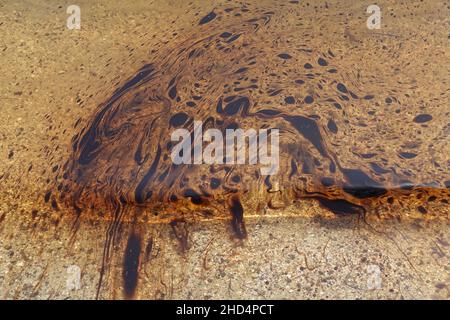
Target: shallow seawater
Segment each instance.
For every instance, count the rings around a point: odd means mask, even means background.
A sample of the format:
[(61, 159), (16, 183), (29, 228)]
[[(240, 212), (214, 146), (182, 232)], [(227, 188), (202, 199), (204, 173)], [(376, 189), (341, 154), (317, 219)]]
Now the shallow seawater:
[[(315, 199), (322, 206), (337, 214), (363, 214), (378, 207), (396, 202), (414, 202), (422, 214), (426, 213), (425, 204), (435, 201), (447, 205), (449, 192), (448, 90), (428, 84), (437, 98), (430, 99), (421, 92), (428, 89), (418, 84), (418, 78), (429, 72), (419, 57), (411, 62), (411, 54), (403, 49), (386, 48), (382, 41), (369, 49), (373, 60), (369, 69), (364, 61), (346, 61), (340, 47), (320, 46), (320, 39), (309, 36), (301, 18), (293, 25), (289, 19), (292, 12), (285, 7), (296, 4), (253, 5), (222, 5), (199, 19), (195, 31), (152, 50), (147, 62), (111, 92), (88, 119), (75, 123), (71, 157), (58, 165), (55, 200), (74, 208), (80, 214), (85, 211), (119, 210), (118, 216), (135, 210), (138, 215), (151, 214), (151, 219), (168, 218), (182, 218), (191, 214), (207, 217), (230, 215), (237, 237), (245, 237), (244, 212), (258, 213), (266, 207), (280, 209), (299, 200)], [(228, 148), (229, 139), (214, 146), (214, 164), (208, 164), (201, 160), (203, 153), (216, 139), (205, 140), (201, 135), (209, 129), (216, 129), (223, 138), (229, 130), (267, 130), (268, 140), (273, 142), (272, 130), (278, 129), (278, 154), (279, 162), (274, 173), (264, 175), (263, 165), (251, 157), (250, 142)], [(181, 154), (189, 157), (190, 163), (175, 164), (171, 154), (179, 141), (173, 142), (172, 133), (179, 128), (188, 130), (191, 142)], [(237, 156), (244, 157), (240, 164), (229, 159)]]
[[(58, 164), (53, 190), (46, 192), (47, 202), (52, 198), (54, 207), (65, 206), (79, 215), (95, 215), (100, 212), (112, 221), (105, 246), (104, 266), (109, 258), (109, 248), (122, 220), (160, 222), (169, 221), (184, 253), (187, 247), (187, 231), (181, 232), (176, 227), (188, 221), (207, 219), (229, 219), (235, 238), (246, 239), (245, 215), (263, 215), (267, 209), (280, 211), (301, 201), (317, 201), (321, 207), (337, 215), (355, 214), (361, 217), (385, 211), (391, 206), (409, 207), (418, 216), (441, 215), (438, 210), (429, 215), (427, 207), (449, 206), (449, 146), (448, 74), (438, 76), (428, 83), (418, 80), (430, 72), (426, 57), (411, 57), (411, 51), (398, 45), (389, 46), (377, 40), (355, 61), (345, 55), (341, 46), (322, 45), (321, 40), (309, 34), (299, 10), (297, 23), (292, 23), (292, 7), (297, 3), (264, 5), (253, 4), (225, 4), (198, 18), (193, 32), (176, 38), (152, 50), (146, 62), (111, 91), (89, 117), (75, 123), (71, 157)], [(265, 156), (277, 156), (276, 169), (271, 171), (261, 163), (261, 141), (270, 141)], [(226, 133), (236, 129), (255, 133), (240, 145)], [(183, 145), (173, 133), (182, 128), (187, 134), (189, 143)], [(132, 234), (127, 247), (141, 245)], [(175, 163), (173, 153), (178, 144), (176, 153), (185, 162)], [(350, 43), (359, 41), (346, 30)], [(212, 130), (216, 136), (205, 138), (204, 133)], [(204, 157), (215, 159), (207, 164)]]
[[(264, 1), (220, 2), (208, 13), (196, 1), (186, 5), (189, 27), (179, 27), (175, 18), (164, 25), (164, 37), (155, 30), (129, 36), (139, 38), (147, 53), (136, 58), (135, 68), (117, 71), (106, 81), (103, 76), (91, 81), (73, 98), (83, 109), (64, 118), (63, 111), (48, 110), (45, 115), (49, 143), (40, 150), (48, 160), (44, 169), (30, 162), (28, 172), (39, 170), (46, 186), (39, 191), (39, 201), (56, 217), (70, 218), (74, 242), (82, 219), (98, 221), (107, 229), (100, 236), (104, 241), (97, 291), (97, 298), (123, 232), (127, 228), (121, 275), (125, 299), (134, 297), (140, 273), (140, 266), (154, 250), (154, 238), (145, 239), (144, 225), (168, 224), (184, 258), (192, 245), (188, 226), (202, 221), (225, 220), (229, 224), (233, 241), (242, 244), (249, 237), (245, 219), (267, 219), (270, 215), (312, 217), (317, 211), (304, 208), (305, 203), (320, 207), (331, 219), (355, 216), (364, 220), (369, 216), (379, 220), (448, 218), (450, 189), (449, 57), (450, 47), (443, 10), (449, 9), (438, 1), (423, 12), (422, 18), (429, 22), (425, 28), (410, 18), (419, 9), (412, 4), (398, 4), (395, 10), (383, 9), (382, 29), (367, 29), (366, 6), (348, 11), (344, 2)], [(108, 71), (111, 63), (130, 60), (136, 48), (127, 47), (125, 52), (97, 67)], [(249, 136), (242, 139), (226, 136), (237, 130)], [(98, 52), (99, 59), (111, 53)], [(186, 135), (182, 145), (180, 132)], [(51, 227), (58, 228), (58, 218)], [(174, 161), (175, 155), (184, 162)]]

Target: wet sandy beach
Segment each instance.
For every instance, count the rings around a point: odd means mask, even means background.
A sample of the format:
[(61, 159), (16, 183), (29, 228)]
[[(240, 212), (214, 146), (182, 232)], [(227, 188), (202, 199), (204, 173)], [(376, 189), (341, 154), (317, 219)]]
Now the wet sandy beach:
[[(68, 1), (0, 2), (0, 56), (2, 61), (0, 139), (0, 297), (7, 299), (265, 299), (374, 298), (401, 299), (448, 299), (450, 295), (449, 250), (450, 124), (448, 4), (442, 1), (399, 3), (385, 1), (378, 3), (382, 11), (381, 29), (366, 28), (368, 2), (251, 1), (245, 4), (228, 1), (136, 1), (131, 5), (116, 1), (81, 1), (81, 30), (69, 30), (66, 25)], [(251, 165), (174, 166), (170, 161), (170, 132), (178, 127), (192, 131), (195, 119), (204, 121), (210, 128), (280, 128), (280, 168), (276, 175), (263, 176)], [(72, 289), (68, 285), (73, 265), (81, 271), (79, 287)]]

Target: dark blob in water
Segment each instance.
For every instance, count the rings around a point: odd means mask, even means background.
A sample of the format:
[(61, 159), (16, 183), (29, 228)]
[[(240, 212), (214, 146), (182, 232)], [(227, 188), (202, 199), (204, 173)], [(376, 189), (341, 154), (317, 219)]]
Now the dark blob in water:
[(249, 104), (249, 99), (246, 97), (242, 97), (226, 104), (226, 105), (224, 109), (224, 113), (229, 116), (235, 115), (236, 114), (240, 111), (244, 110), (248, 110)]
[(335, 180), (329, 177), (323, 177), (320, 181), (325, 187), (329, 187), (333, 186), (335, 182), (333, 181)]
[(322, 58), (319, 58), (318, 60), (318, 64), (321, 66), (326, 66), (328, 65), (327, 61)]
[(170, 122), (170, 125), (174, 127), (178, 127), (182, 125), (187, 121), (188, 117), (189, 116), (185, 113), (183, 111), (172, 116), (169, 122)]
[(94, 133), (88, 131), (81, 142), (81, 146), (80, 150), (81, 150), (78, 160), (79, 164), (84, 165), (88, 165), (96, 156), (98, 152), (99, 152), (98, 147), (100, 147), (100, 142), (95, 140), (94, 135)]
[(299, 116), (287, 116), (285, 117), (301, 135), (311, 142), (323, 157), (328, 157), (326, 150), (323, 144), (322, 136), (316, 122), (313, 120), (305, 117)]
[(123, 278), (124, 294), (126, 298), (133, 298), (134, 296), (138, 281), (138, 273), (140, 257), (141, 247), (141, 239), (139, 235), (133, 232), (129, 236), (123, 260)]
[(345, 85), (341, 83), (338, 83), (337, 88), (340, 92), (345, 93), (349, 92), (348, 91)]
[(338, 132), (338, 128), (335, 122), (334, 122), (331, 118), (328, 122), (327, 126), (330, 131), (335, 134)]
[(268, 116), (273, 116), (278, 115), (282, 112), (276, 110), (268, 109), (265, 109), (258, 111), (257, 114), (260, 114)]
[(416, 153), (406, 152), (400, 152), (399, 154), (401, 158), (408, 159), (412, 159), (416, 157), (417, 155)]
[(336, 200), (319, 197), (314, 198), (324, 207), (334, 213), (340, 215), (351, 214), (355, 214), (362, 215), (365, 213), (365, 209), (362, 206), (356, 205), (345, 200), (339, 199)]
[(220, 186), (221, 182), (220, 179), (215, 178), (211, 178), (210, 185), (212, 189), (216, 189)]
[(132, 78), (125, 83), (122, 87), (117, 90), (116, 89), (115, 95), (119, 96), (119, 95), (123, 94), (126, 90), (135, 86), (143, 80), (147, 78), (148, 79), (151, 74), (155, 71), (154, 67), (152, 64), (148, 64), (141, 68), (141, 70)]
[(175, 99), (177, 96), (177, 90), (176, 86), (172, 86), (174, 87), (171, 87), (168, 93), (168, 94), (171, 99)]
[(211, 21), (216, 18), (217, 14), (213, 11), (209, 13), (205, 16), (199, 21), (199, 25), (202, 25), (207, 23)]
[(372, 162), (370, 164), (372, 170), (376, 173), (381, 175), (382, 174), (388, 173), (391, 171), (384, 169), (377, 164), (378, 163)]
[(147, 185), (153, 176), (155, 175), (160, 158), (161, 154), (161, 149), (159, 145), (158, 144), (158, 149), (156, 155), (156, 156), (151, 166), (145, 175), (136, 188), (135, 193), (135, 199), (137, 203), (144, 203), (144, 201), (149, 197), (146, 197), (143, 193), (144, 190)]
[(46, 192), (46, 193), (44, 197), (44, 201), (47, 203), (49, 202), (51, 195), (51, 191), (50, 191)]
[(343, 174), (348, 180), (349, 184), (344, 185), (343, 190), (347, 193), (352, 195), (357, 198), (361, 199), (380, 196), (385, 194), (387, 191), (382, 185), (370, 178), (367, 174), (362, 171), (358, 169), (342, 169)]
[(294, 104), (295, 102), (295, 98), (291, 96), (289, 96), (285, 98), (285, 103), (290, 104)]
[(310, 104), (314, 102), (314, 98), (313, 97), (308, 95), (309, 96), (306, 96), (304, 101), (306, 102), (304, 103)]
[(222, 38), (229, 38), (232, 34), (228, 32), (224, 32), (219, 36)]
[(419, 212), (423, 214), (427, 214), (428, 211), (427, 211), (425, 207), (421, 206), (420, 206), (417, 208)]
[(192, 203), (197, 205), (202, 204), (203, 201), (202, 198), (201, 194), (192, 189), (186, 189), (184, 193), (184, 197), (189, 198), (190, 198)]
[(432, 120), (432, 116), (428, 114), (422, 114), (418, 115), (412, 120), (416, 123), (424, 123)]
[(293, 58), (292, 57), (292, 56), (286, 53), (281, 53), (283, 54), (279, 54), (278, 57), (282, 58), (280, 59), (285, 59), (285, 60)]

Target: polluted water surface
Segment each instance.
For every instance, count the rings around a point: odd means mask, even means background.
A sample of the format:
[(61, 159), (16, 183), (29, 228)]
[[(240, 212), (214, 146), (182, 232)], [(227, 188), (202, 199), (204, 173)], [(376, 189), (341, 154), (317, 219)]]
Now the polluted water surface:
[[(247, 237), (246, 218), (258, 219), (271, 212), (283, 217), (287, 207), (296, 216), (310, 216), (309, 212), (294, 209), (305, 202), (316, 204), (333, 219), (350, 215), (365, 220), (369, 215), (384, 221), (400, 216), (424, 219), (447, 218), (450, 191), (449, 92), (448, 65), (436, 66), (429, 62), (421, 48), (414, 54), (416, 35), (385, 35), (382, 30), (365, 30), (367, 38), (373, 31), (375, 40), (365, 47), (360, 44), (365, 40), (346, 27), (336, 28), (320, 19), (319, 11), (328, 12), (328, 4), (314, 5), (293, 1), (257, 3), (227, 1), (192, 18), (191, 32), (181, 33), (152, 47), (135, 70), (127, 70), (89, 111), (64, 130), (71, 138), (70, 144), (59, 144), (58, 139), (52, 139), (53, 148), (47, 149), (49, 179), (39, 199), (56, 215), (70, 216), (73, 221), (73, 235), (77, 233), (77, 221), (84, 219), (100, 220), (107, 225), (103, 253), (97, 291), (98, 296), (123, 223), (131, 224), (125, 249), (120, 255), (123, 260), (122, 276), (124, 297), (134, 297), (139, 277), (139, 265), (152, 251), (153, 241), (144, 243), (140, 232), (145, 224), (169, 224), (183, 256), (190, 249), (188, 223), (213, 220), (226, 220), (236, 242), (245, 242)], [(317, 21), (325, 25), (318, 34), (335, 33), (346, 39), (344, 44), (323, 40), (310, 30), (314, 14), (309, 18), (302, 15), (306, 7), (316, 13)], [(361, 51), (361, 61), (344, 53), (352, 46)], [(60, 148), (69, 150), (64, 157), (52, 157)]]

